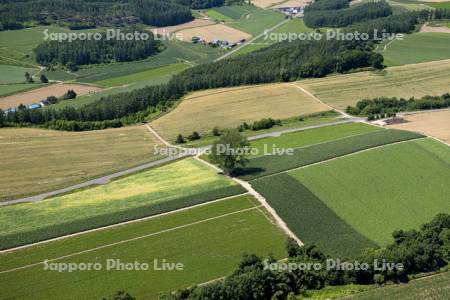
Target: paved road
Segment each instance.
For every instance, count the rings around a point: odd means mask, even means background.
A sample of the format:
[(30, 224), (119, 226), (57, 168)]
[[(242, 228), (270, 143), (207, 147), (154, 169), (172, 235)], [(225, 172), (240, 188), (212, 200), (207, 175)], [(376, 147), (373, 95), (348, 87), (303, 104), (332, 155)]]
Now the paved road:
[[(29, 197), (12, 200), (8, 201), (0, 202), (0, 206), (10, 205), (28, 202), (38, 202), (50, 197), (55, 196), (74, 191), (78, 189), (85, 188), (90, 186), (107, 184), (114, 179), (140, 171), (153, 167), (155, 167), (184, 157), (193, 156), (197, 153), (210, 147), (208, 146), (196, 149), (183, 148), (171, 145), (171, 144), (165, 141), (165, 144), (169, 147), (174, 147), (180, 150), (186, 150), (184, 151), (180, 151), (175, 155), (151, 162), (135, 167), (105, 176), (78, 184), (65, 188)], [(270, 137), (276, 137), (286, 133), (289, 133), (328, 126), (361, 121), (361, 118), (352, 118), (343, 120), (305, 127), (288, 129), (254, 136), (248, 138), (250, 141)], [(147, 125), (147, 128), (154, 134), (156, 133), (151, 127)], [(164, 140), (158, 135), (157, 134), (158, 139)]]
[(109, 183), (110, 181), (119, 177), (131, 174), (140, 171), (163, 164), (185, 157), (190, 155), (186, 153), (181, 153), (181, 154), (174, 156), (167, 157), (156, 161), (151, 162), (132, 168), (105, 176), (78, 184), (65, 188), (29, 197), (13, 200), (2, 202), (0, 202), (0, 206), (10, 205), (15, 204), (27, 202), (36, 202), (41, 201), (49, 197), (55, 196), (74, 191), (75, 190), (95, 185), (101, 185)]

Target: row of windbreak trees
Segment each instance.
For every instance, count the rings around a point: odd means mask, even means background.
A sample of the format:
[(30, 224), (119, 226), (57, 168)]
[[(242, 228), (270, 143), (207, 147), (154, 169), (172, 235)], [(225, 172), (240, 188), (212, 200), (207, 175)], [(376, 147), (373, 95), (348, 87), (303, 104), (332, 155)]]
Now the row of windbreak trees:
[(349, 0), (319, 0), (305, 8), (304, 21), (307, 26), (312, 28), (329, 27), (345, 27), (358, 22), (375, 19), (392, 15), (392, 9), (385, 1), (371, 2), (360, 4), (349, 8)]
[(190, 8), (173, 2), (160, 0), (97, 0), (93, 1), (87, 0), (73, 0), (69, 1), (61, 0), (30, 0), (8, 1), (4, 0), (0, 2), (0, 30), (7, 30), (20, 29), (25, 27), (32, 23), (43, 25), (56, 24), (67, 25), (74, 29), (88, 28), (98, 26), (123, 26), (141, 22), (148, 25), (159, 26), (175, 25), (193, 20)]
[[(106, 63), (114, 61), (119, 62), (123, 62), (144, 59), (157, 53), (161, 47), (161, 43), (155, 40), (152, 33), (144, 33), (148, 39), (127, 39), (109, 38), (103, 33), (99, 39), (92, 39), (68, 41), (69, 40), (59, 41), (47, 41), (40, 44), (34, 50), (36, 60), (39, 64), (44, 66), (56, 64), (69, 65), (73, 64), (77, 65)], [(125, 30), (122, 34), (133, 33)]]
[[(190, 91), (212, 88), (285, 81), (314, 77), (321, 77), (331, 73), (339, 72), (343, 73), (354, 69), (368, 67), (381, 67), (383, 60), (382, 56), (373, 52), (372, 41), (312, 40), (314, 41), (299, 41), (292, 43), (279, 43), (265, 49), (229, 60), (205, 64), (189, 69), (177, 75), (166, 85), (148, 87), (127, 93), (118, 94), (105, 97), (89, 105), (78, 108), (66, 108), (57, 110), (51, 108), (32, 110), (23, 107), (15, 112), (10, 112), (6, 114), (0, 113), (0, 126), (38, 126), (66, 130), (89, 130), (120, 126), (145, 120), (146, 116), (157, 111), (164, 110), (176, 103), (183, 95)], [(427, 20), (435, 17), (435, 13), (425, 12), (411, 12), (355, 24), (345, 29), (349, 32), (357, 31), (371, 33), (375, 29), (380, 31), (384, 29), (393, 33), (410, 32), (418, 22)], [(444, 12), (449, 14), (450, 10)]]

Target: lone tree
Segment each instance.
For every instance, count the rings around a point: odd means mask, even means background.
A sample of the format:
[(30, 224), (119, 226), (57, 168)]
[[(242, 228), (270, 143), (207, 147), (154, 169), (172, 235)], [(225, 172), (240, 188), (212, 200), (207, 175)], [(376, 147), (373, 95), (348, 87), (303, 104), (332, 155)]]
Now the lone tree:
[(32, 83), (33, 81), (33, 79), (31, 75), (29, 74), (31, 73), (26, 72), (25, 75), (25, 79), (27, 83)]
[(209, 157), (212, 162), (217, 164), (224, 170), (226, 174), (231, 174), (235, 171), (238, 166), (244, 167), (248, 161), (246, 157), (248, 153), (249, 145), (247, 138), (240, 134), (238, 130), (232, 130), (225, 132), (220, 138), (220, 139), (213, 144)]
[(40, 81), (43, 83), (48, 83), (49, 81), (47, 77), (43, 74), (40, 76)]

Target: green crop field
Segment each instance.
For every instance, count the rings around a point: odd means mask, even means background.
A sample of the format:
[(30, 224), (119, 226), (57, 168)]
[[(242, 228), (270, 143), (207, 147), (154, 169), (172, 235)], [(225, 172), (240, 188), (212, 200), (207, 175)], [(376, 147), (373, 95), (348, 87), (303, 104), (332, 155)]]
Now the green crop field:
[(450, 76), (450, 60), (443, 60), (395, 67), (391, 67), (379, 72), (360, 72), (351, 74), (331, 76), (325, 78), (304, 80), (297, 82), (297, 84), (302, 86), (330, 105), (343, 109), (350, 105), (354, 105), (359, 101), (363, 99), (379, 97), (421, 97), (427, 95), (440, 95), (449, 92)]
[(246, 18), (233, 22), (229, 23), (228, 25), (234, 28), (248, 33), (253, 36), (257, 36), (259, 34), (281, 22), (284, 18), (284, 15), (278, 12), (271, 10), (265, 10), (259, 9), (251, 13), (248, 18)]
[(15, 83), (24, 83), (25, 81), (25, 73), (27, 72), (31, 75), (35, 74), (38, 70), (34, 68), (26, 68), (17, 66), (7, 65), (0, 65), (0, 85)]
[(251, 159), (243, 171), (241, 178), (249, 180), (301, 167), (345, 155), (375, 147), (422, 137), (422, 135), (407, 131), (393, 130), (381, 130), (359, 135), (351, 136), (333, 141), (307, 147), (298, 148), (294, 150), (292, 155), (287, 154), (272, 156), (264, 156)]
[[(0, 55), (1, 53), (0, 62), (9, 61), (10, 64), (25, 65), (35, 65), (33, 58), (33, 50), (39, 43), (43, 42), (46, 36), (45, 33), (49, 34), (52, 33), (65, 33), (72, 32), (68, 29), (55, 26), (38, 26), (20, 30), (0, 31)], [(89, 32), (100, 31), (97, 29), (84, 30), (76, 31), (77, 33), (84, 32)]]
[[(276, 211), (279, 216), (283, 219), (291, 230), (305, 243), (314, 243), (324, 252), (335, 257), (339, 257), (346, 258), (360, 253), (361, 249), (377, 247), (377, 245), (362, 235), (340, 218), (319, 199), (297, 180), (286, 173), (281, 174), (252, 181), (252, 185), (268, 202)], [(327, 178), (322, 180), (326, 182)]]
[[(391, 233), (396, 230), (418, 229), (420, 225), (431, 220), (437, 213), (450, 213), (450, 203), (447, 198), (450, 193), (450, 186), (446, 183), (450, 182), (450, 153), (445, 145), (431, 139), (423, 139), (380, 148), (294, 171), (288, 174), (299, 180), (309, 190), (342, 219), (360, 233), (381, 246), (385, 246), (393, 241)], [(442, 148), (436, 152), (436, 147)]]
[(4, 97), (21, 92), (24, 92), (33, 89), (38, 88), (43, 86), (42, 84), (36, 83), (23, 83), (21, 84), (0, 84), (0, 97)]
[(381, 45), (378, 52), (385, 58), (385, 64), (389, 66), (402, 65), (440, 60), (450, 59), (450, 53), (449, 49), (450, 41), (450, 34), (446, 33), (428, 33), (423, 32), (406, 35), (404, 40), (396, 40), (390, 43), (386, 46), (386, 50), (384, 50), (384, 46)]
[(441, 2), (431, 3), (427, 3), (427, 5), (435, 8), (444, 9), (450, 9), (450, 1), (446, 1), (448, 2)]
[[(213, 9), (211, 9), (217, 12), (221, 15), (226, 17), (232, 20), (237, 20), (242, 18), (246, 15), (254, 12), (259, 10), (256, 7), (248, 5), (230, 5), (232, 6), (227, 6), (217, 7)], [(211, 10), (207, 12), (207, 14), (211, 11)]]
[(0, 201), (45, 192), (81, 182), (98, 176), (128, 168), (160, 158), (162, 156), (154, 155), (153, 146), (162, 146), (144, 126), (133, 126), (124, 128), (85, 132), (69, 132), (24, 128), (6, 128), (0, 129), (0, 155), (2, 159), (0, 163)]
[[(250, 253), (265, 255), (272, 253), (278, 259), (285, 257), (284, 244), (286, 237), (270, 220), (256, 201), (248, 196), (241, 196), (154, 218), (108, 229), (85, 234), (55, 242), (0, 255), (0, 288), (2, 292), (1, 298), (40, 299), (100, 299), (107, 297), (120, 290), (125, 290), (139, 299), (157, 299), (160, 293), (167, 293), (177, 289), (212, 280), (229, 274), (235, 269), (243, 254)], [(99, 271), (81, 271), (67, 272), (45, 271), (43, 263), (46, 258), (56, 263), (101, 263), (103, 268)], [(132, 263), (136, 262), (149, 264), (149, 270), (121, 271), (114, 269), (107, 270), (106, 259), (118, 259), (124, 263)], [(182, 271), (153, 270), (154, 258), (160, 262), (164, 259), (169, 263), (180, 263), (184, 266)], [(8, 272), (4, 272), (21, 266), (25, 268)]]
[(145, 171), (119, 179), (105, 185), (89, 188), (70, 194), (52, 198), (38, 203), (29, 203), (0, 207), (0, 247), (5, 248), (9, 245), (15, 246), (89, 229), (147, 216), (244, 192), (236, 183), (217, 174), (207, 166), (194, 159), (187, 159)]
[(190, 65), (186, 63), (178, 63), (176, 64), (168, 65), (163, 67), (152, 69), (145, 71), (119, 77), (116, 77), (95, 82), (95, 84), (102, 86), (108, 87), (125, 85), (138, 83), (140, 82), (144, 82), (149, 85), (155, 85), (165, 83), (169, 81), (172, 76), (190, 67)]
[(228, 16), (223, 14), (216, 9), (211, 9), (207, 11), (206, 12), (205, 14), (209, 17), (214, 20), (225, 22), (229, 22), (234, 20), (234, 19)]
[(296, 148), (325, 142), (351, 136), (382, 130), (381, 128), (361, 123), (350, 123), (348, 124), (329, 126), (292, 133), (282, 135), (278, 137), (267, 138), (251, 142), (251, 147), (257, 149), (259, 155), (255, 155), (252, 157), (260, 156), (266, 151), (272, 152), (276, 148)]
[(433, 300), (445, 300), (450, 298), (450, 289), (449, 285), (450, 279), (450, 272), (446, 272), (444, 273), (414, 280), (406, 284), (389, 285), (385, 287), (374, 289), (347, 297), (346, 299), (361, 300), (395, 299), (420, 300), (426, 299)]

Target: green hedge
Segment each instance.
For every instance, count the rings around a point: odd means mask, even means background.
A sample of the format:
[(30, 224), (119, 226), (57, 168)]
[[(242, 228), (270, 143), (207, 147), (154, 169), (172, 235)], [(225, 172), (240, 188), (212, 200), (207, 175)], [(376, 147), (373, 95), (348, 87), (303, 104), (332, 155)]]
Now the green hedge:
[(382, 130), (362, 135), (350, 137), (330, 142), (297, 149), (295, 150), (293, 155), (277, 155), (258, 157), (251, 160), (244, 170), (240, 170), (240, 177), (245, 180), (252, 180), (264, 176), (300, 167), (356, 152), (375, 147), (402, 141), (420, 138), (425, 136), (416, 133), (398, 130)]
[(362, 249), (369, 248), (378, 248), (376, 244), (358, 232), (339, 217), (316, 196), (297, 180), (286, 173), (259, 179), (252, 182), (252, 186), (262, 195), (266, 198), (269, 204), (274, 208), (277, 213), (286, 223), (291, 230), (305, 243), (314, 243), (327, 254), (336, 257), (346, 258), (360, 253)]
[(227, 197), (244, 193), (246, 190), (240, 186), (236, 185), (205, 192), (198, 194), (179, 198), (169, 201), (140, 207), (108, 214), (68, 222), (45, 227), (30, 231), (19, 233), (0, 236), (0, 250), (12, 248), (53, 238), (97, 228), (146, 217), (163, 213)]

